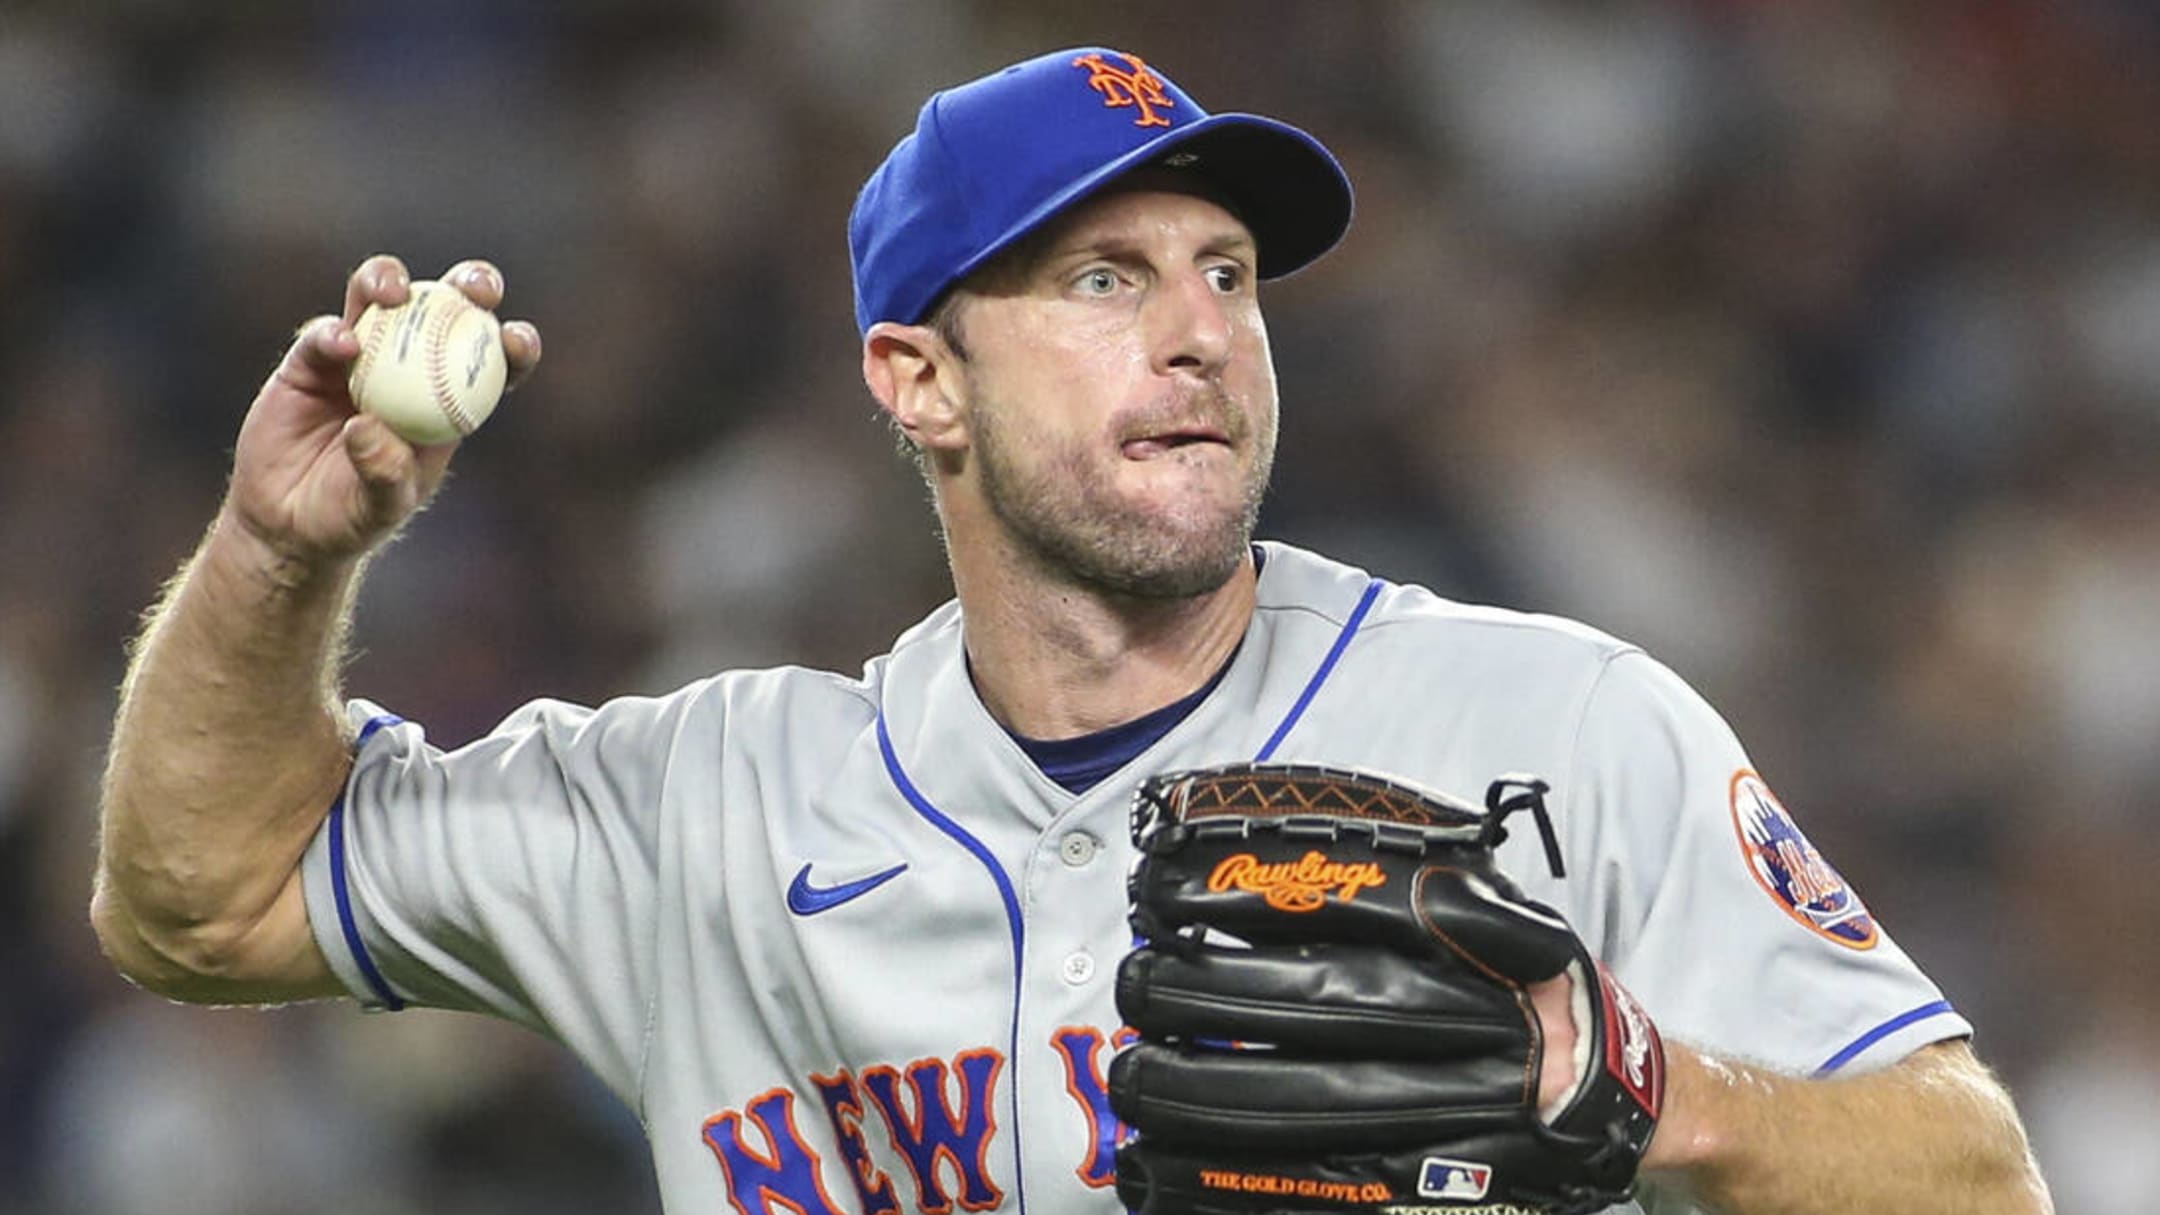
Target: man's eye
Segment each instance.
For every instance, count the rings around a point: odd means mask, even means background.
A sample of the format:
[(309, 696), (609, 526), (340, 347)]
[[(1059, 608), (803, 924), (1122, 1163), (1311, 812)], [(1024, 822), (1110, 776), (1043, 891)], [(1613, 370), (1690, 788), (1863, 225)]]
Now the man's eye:
[(1117, 275), (1109, 269), (1095, 269), (1082, 274), (1076, 284), (1079, 290), (1084, 294), (1096, 296), (1106, 296), (1114, 292), (1118, 285)]
[(1242, 268), (1234, 265), (1218, 265), (1208, 269), (1207, 277), (1217, 291), (1225, 293), (1236, 292), (1245, 282)]

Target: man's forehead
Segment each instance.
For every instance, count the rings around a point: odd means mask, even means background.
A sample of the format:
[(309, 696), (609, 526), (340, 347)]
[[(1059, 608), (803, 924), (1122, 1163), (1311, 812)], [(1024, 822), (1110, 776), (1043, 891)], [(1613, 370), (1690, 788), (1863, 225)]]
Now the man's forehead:
[(1075, 206), (1045, 227), (1037, 247), (1046, 253), (1055, 253), (1105, 240), (1131, 239), (1169, 223), (1213, 247), (1240, 244), (1250, 247), (1255, 243), (1251, 232), (1220, 192), (1210, 189), (1204, 179), (1170, 170), (1143, 170), (1124, 177)]
[(1207, 251), (1227, 253), (1258, 263), (1257, 239), (1224, 197), (1197, 174), (1166, 169), (1146, 168), (1130, 173), (1069, 208), (1006, 249), (952, 288), (955, 296), (1003, 297), (1027, 293), (1035, 279), (1055, 262), (1137, 247), (1167, 222), (1179, 226), (1181, 236)]

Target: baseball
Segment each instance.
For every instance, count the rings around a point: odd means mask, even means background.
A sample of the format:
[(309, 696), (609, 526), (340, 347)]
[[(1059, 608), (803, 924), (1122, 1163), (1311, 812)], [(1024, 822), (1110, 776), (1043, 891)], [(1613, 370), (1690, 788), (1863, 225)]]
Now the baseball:
[(349, 393), (359, 409), (382, 418), (397, 434), (418, 445), (449, 444), (471, 433), (493, 413), (507, 380), (498, 319), (450, 285), (430, 280), (411, 282), (409, 302), (395, 309), (371, 304), (355, 326), (362, 348), (349, 377)]

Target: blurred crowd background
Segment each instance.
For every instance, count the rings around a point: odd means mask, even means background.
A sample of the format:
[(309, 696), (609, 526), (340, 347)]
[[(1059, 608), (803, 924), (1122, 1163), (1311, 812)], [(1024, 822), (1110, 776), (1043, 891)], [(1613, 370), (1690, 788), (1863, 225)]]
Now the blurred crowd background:
[(849, 671), (949, 593), (930, 514), (859, 381), (843, 227), (854, 190), (932, 90), (1043, 50), (1096, 40), (1135, 49), (1213, 107), (1281, 114), (1328, 140), (1359, 183), (1357, 226), (1333, 258), (1265, 294), (1284, 390), (1283, 461), (1262, 530), (1460, 597), (1579, 616), (1646, 645), (1712, 697), (1823, 850), (1981, 1030), (1977, 1046), (2017, 1092), (2065, 1215), (2153, 1211), (2160, 1187), (2160, 474), (2160, 10), (2139, 0), (1231, 3), (1012, 5), (989, 0), (79, 2), (0, 0), (0, 1044), (0, 1215), (516, 1215), (657, 1210), (635, 1122), (547, 1045), (509, 1028), (439, 1013), (184, 1011), (131, 989), (104, 967), (85, 923), (99, 767), (129, 634), (212, 516), (241, 413), (302, 318), (336, 308), (345, 272), (372, 251), (398, 251), (424, 276), (467, 254), (493, 257), (548, 342), (543, 370), (460, 455), (448, 490), (374, 571), (348, 685), (462, 742), (526, 698), (660, 691), (719, 667), (797, 661)]

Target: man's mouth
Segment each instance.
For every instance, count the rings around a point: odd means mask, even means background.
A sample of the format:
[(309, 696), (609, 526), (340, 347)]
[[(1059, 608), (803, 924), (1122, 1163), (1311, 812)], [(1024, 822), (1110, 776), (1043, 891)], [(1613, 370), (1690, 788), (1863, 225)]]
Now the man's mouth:
[(1147, 460), (1179, 448), (1202, 444), (1229, 446), (1229, 439), (1223, 431), (1209, 426), (1197, 425), (1158, 432), (1126, 440), (1122, 445), (1123, 454), (1130, 460)]

